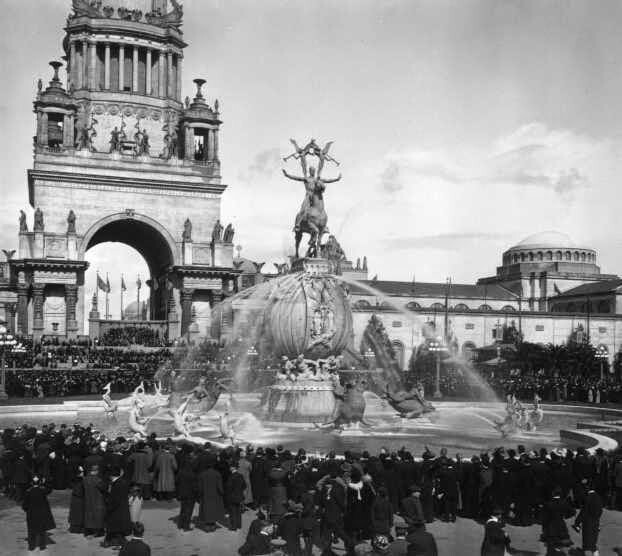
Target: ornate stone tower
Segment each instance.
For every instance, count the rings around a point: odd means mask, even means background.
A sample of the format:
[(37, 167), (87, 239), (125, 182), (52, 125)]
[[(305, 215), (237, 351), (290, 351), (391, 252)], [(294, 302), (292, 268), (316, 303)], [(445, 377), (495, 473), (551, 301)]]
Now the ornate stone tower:
[[(67, 64), (67, 87), (59, 80), (59, 62), (51, 62), (55, 74), (45, 90), (40, 79), (34, 107), (37, 120), (33, 169), (28, 171), (29, 200), (35, 211), (34, 229), (30, 230), (24, 214), (20, 219), (19, 252), (10, 262), (12, 291), (17, 292), (16, 332), (38, 336), (50, 334), (73, 336), (84, 334), (84, 275), (87, 249), (104, 241), (128, 243), (143, 255), (151, 272), (150, 319), (168, 330), (169, 338), (187, 334), (193, 309), (207, 313), (210, 305), (232, 292), (238, 272), (232, 268), (234, 228), (220, 225), (220, 200), (226, 186), (222, 183), (218, 150), (220, 119), (217, 100), (210, 107), (200, 90), (205, 80), (196, 79), (197, 93), (193, 101), (182, 102), (182, 67), (184, 44), (181, 30), (183, 10), (176, 0), (73, 0), (73, 13), (68, 16), (63, 45)], [(90, 312), (91, 336), (97, 333), (101, 324), (96, 306)]]

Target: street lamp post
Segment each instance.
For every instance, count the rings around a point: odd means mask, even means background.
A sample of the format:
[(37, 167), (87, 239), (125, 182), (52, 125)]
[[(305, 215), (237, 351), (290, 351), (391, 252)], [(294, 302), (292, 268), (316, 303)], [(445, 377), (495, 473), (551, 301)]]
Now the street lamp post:
[(441, 352), (446, 351), (446, 347), (444, 346), (440, 337), (429, 342), (428, 347), (429, 351), (435, 353), (436, 359), (436, 371), (435, 390), (432, 396), (436, 399), (442, 398), (442, 394), (440, 390), (440, 373), (441, 361), (440, 356)]
[(18, 342), (12, 335), (7, 333), (7, 327), (0, 323), (0, 364), (1, 368), (0, 373), (0, 399), (7, 399), (8, 397), (6, 391), (6, 362), (5, 353), (14, 349)]
[(600, 363), (600, 380), (603, 381), (604, 379), (604, 361), (608, 356), (608, 352), (605, 346), (600, 345), (596, 350), (595, 357), (599, 359)]

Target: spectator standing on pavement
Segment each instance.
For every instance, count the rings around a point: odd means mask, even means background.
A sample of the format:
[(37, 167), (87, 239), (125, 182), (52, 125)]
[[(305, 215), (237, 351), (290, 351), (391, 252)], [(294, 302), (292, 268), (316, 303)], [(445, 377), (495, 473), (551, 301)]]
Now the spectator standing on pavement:
[(144, 529), (144, 525), (140, 522), (138, 522), (133, 525), (132, 536), (128, 542), (122, 547), (119, 553), (119, 556), (151, 556), (150, 547), (143, 541)]
[(47, 496), (49, 490), (41, 482), (38, 476), (34, 476), (32, 480), (32, 486), (26, 492), (22, 504), (22, 508), (26, 513), (26, 517), (28, 536), (28, 547), (31, 552), (38, 546), (41, 551), (45, 550), (47, 545), (47, 531), (56, 527)]

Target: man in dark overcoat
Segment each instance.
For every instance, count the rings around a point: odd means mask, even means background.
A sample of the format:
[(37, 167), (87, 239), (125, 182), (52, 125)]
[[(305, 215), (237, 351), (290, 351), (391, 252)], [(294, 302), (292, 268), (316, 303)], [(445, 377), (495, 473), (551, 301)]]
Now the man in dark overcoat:
[(188, 532), (191, 528), (190, 524), (195, 503), (197, 498), (198, 489), (197, 477), (189, 460), (184, 460), (177, 476), (177, 497), (180, 502), (180, 513), (178, 519), (178, 528)]
[(481, 548), (481, 556), (504, 556), (510, 544), (510, 540), (501, 523), (501, 519), (503, 512), (500, 508), (495, 508), (492, 515), (485, 524), (485, 533)]
[(126, 541), (125, 536), (131, 532), (132, 528), (132, 524), (129, 509), (129, 484), (122, 475), (122, 471), (118, 468), (114, 468), (110, 470), (111, 478), (110, 490), (106, 502), (106, 514), (105, 518), (106, 536), (102, 546), (109, 547), (121, 547)]
[(575, 521), (575, 527), (580, 527), (582, 531), (582, 547), (586, 556), (593, 556), (598, 550), (597, 546), (600, 527), (600, 521), (603, 511), (603, 503), (601, 497), (594, 489), (589, 487), (583, 505)]
[(104, 523), (106, 510), (105, 497), (107, 490), (105, 485), (99, 474), (99, 466), (93, 464), (83, 482), (84, 490), (84, 527), (85, 535), (93, 534), (98, 537), (103, 535)]
[(22, 509), (26, 512), (26, 516), (28, 537), (28, 548), (31, 552), (38, 546), (41, 551), (45, 550), (47, 545), (47, 531), (56, 527), (47, 497), (49, 489), (41, 484), (38, 476), (33, 476), (33, 486), (26, 491), (22, 504)]
[(199, 505), (199, 521), (205, 526), (208, 531), (212, 531), (216, 529), (216, 522), (223, 521), (225, 512), (224, 505), (224, 489), (221, 474), (214, 467), (214, 459), (207, 459), (207, 468), (200, 473), (198, 479)]
[(225, 497), (230, 520), (230, 530), (235, 531), (242, 528), (242, 507), (245, 497), (245, 491), (247, 486), (243, 476), (238, 469), (237, 463), (233, 463), (230, 469), (231, 473), (226, 482)]

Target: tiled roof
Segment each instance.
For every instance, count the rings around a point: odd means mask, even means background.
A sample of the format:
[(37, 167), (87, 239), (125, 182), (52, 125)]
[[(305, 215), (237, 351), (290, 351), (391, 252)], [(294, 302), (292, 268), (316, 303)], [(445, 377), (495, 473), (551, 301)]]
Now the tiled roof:
[[(378, 290), (385, 295), (416, 297), (444, 297), (447, 287), (446, 283), (405, 282), (395, 281), (365, 280), (360, 283)], [(505, 300), (510, 301), (515, 300), (519, 297), (506, 289), (496, 284), (479, 285), (469, 284), (450, 284), (449, 298)], [(352, 285), (349, 290), (357, 295), (372, 294), (363, 287)]]
[(622, 278), (617, 278), (615, 279), (598, 281), (594, 282), (586, 283), (566, 291), (555, 297), (557, 298), (566, 297), (583, 296), (595, 294), (599, 294), (612, 292), (621, 286), (622, 286)]

